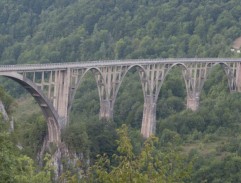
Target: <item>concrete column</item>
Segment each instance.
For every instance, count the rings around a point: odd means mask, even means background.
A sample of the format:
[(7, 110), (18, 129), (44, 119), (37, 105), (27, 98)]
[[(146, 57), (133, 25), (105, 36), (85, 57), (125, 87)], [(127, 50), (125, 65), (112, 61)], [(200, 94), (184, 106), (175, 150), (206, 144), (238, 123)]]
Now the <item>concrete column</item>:
[(192, 110), (193, 111), (197, 111), (199, 107), (199, 105), (200, 93), (201, 93), (205, 80), (206, 82), (207, 76), (211, 68), (209, 64), (207, 63), (201, 63), (197, 62), (195, 63), (191, 63), (186, 66), (188, 67), (182, 70), (187, 92), (187, 108)]
[(237, 92), (241, 92), (241, 63), (237, 63), (236, 74), (236, 82)]
[(156, 126), (156, 104), (152, 96), (145, 96), (144, 102), (143, 117), (142, 122), (141, 133), (145, 139), (149, 137), (153, 134), (155, 134)]
[(98, 89), (100, 100), (100, 109), (99, 118), (105, 120), (109, 121), (113, 119), (113, 109), (117, 94), (123, 79), (128, 69), (128, 67), (116, 66), (108, 66), (106, 67), (102, 67), (101, 66), (100, 71), (94, 70), (93, 71), (96, 81)]
[(169, 69), (171, 68), (172, 64), (167, 64), (159, 63), (157, 64), (149, 64), (143, 67), (143, 69), (139, 69), (139, 74), (142, 86), (142, 88), (144, 96), (144, 100), (143, 117), (142, 122), (141, 133), (145, 139), (149, 137), (153, 134), (155, 134), (156, 128), (156, 101), (157, 101), (160, 90), (166, 75), (167, 74)]
[(193, 111), (197, 111), (197, 110), (199, 107), (199, 96), (195, 95), (197, 96), (192, 96), (188, 95), (187, 98), (187, 108), (192, 110)]
[(70, 69), (66, 69), (68, 70), (64, 70), (56, 71), (55, 76), (54, 96), (54, 99), (53, 104), (60, 118), (61, 126), (61, 128), (63, 128), (67, 125), (68, 113), (69, 96), (70, 94), (69, 89), (70, 91)]
[(113, 119), (113, 106), (111, 104), (110, 100), (101, 100), (100, 103), (100, 109), (99, 118), (105, 120), (109, 121)]

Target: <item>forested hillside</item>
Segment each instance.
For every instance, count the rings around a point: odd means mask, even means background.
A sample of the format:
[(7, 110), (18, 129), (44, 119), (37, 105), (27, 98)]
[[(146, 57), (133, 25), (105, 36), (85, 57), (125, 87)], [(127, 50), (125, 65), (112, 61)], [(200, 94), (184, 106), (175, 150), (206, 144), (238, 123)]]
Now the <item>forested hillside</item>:
[[(93, 76), (90, 72), (77, 92), (68, 128), (63, 131), (62, 138), (70, 150), (76, 153), (80, 158), (73, 168), (64, 158), (64, 172), (58, 182), (128, 182), (153, 180), (155, 182), (241, 182), (241, 94), (235, 93), (229, 94), (227, 78), (221, 66), (216, 66), (206, 82), (201, 93), (200, 108), (196, 113), (186, 109), (186, 92), (180, 69), (173, 70), (163, 84), (157, 105), (157, 127), (156, 136), (145, 141), (140, 134), (143, 105), (143, 95), (138, 74), (135, 69), (128, 73), (118, 93), (113, 121), (100, 121), (98, 116), (99, 108), (99, 101), (97, 87)], [(139, 58), (207, 57), (240, 57), (241, 54), (230, 51), (233, 41), (241, 35), (241, 0), (205, 0), (201, 1), (193, 0), (77, 0), (21, 0), (0, 0), (0, 64), (7, 64), (68, 62), (93, 60)], [(38, 182), (45, 177), (44, 183), (50, 181), (51, 166), (48, 155), (43, 169), (38, 168), (32, 161), (38, 162), (37, 158), (41, 149), (47, 130), (45, 121), (38, 107), (20, 87), (7, 80), (3, 80), (4, 87), (16, 99), (13, 99), (1, 89), (0, 95), (9, 115), (14, 116), (15, 126), (15, 131), (9, 134), (7, 122), (1, 122), (0, 131), (0, 147), (5, 150), (0, 152), (0, 177), (4, 177), (0, 182)]]
[(233, 40), (241, 35), (240, 23), (241, 9), (240, 2), (236, 0), (226, 1), (213, 1), (207, 0), (203, 1), (175, 0), (171, 1), (161, 0), (157, 1), (137, 0), (132, 1), (128, 0), (118, 1), (104, 0), (96, 0), (92, 1), (84, 0), (60, 0), (52, 1), (48, 0), (38, 1), (39, 0), (31, 1), (2, 0), (0, 6), (0, 25), (1, 41), (0, 50), (1, 62), (14, 64), (19, 63), (67, 62), (81, 60), (117, 59), (130, 58), (149, 58), (172, 57), (207, 57), (230, 56), (230, 46)]

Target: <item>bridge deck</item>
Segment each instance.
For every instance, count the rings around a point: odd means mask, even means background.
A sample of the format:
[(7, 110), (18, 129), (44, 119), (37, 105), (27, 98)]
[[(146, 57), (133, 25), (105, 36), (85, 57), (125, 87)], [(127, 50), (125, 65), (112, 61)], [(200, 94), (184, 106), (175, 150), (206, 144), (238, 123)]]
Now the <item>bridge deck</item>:
[(27, 71), (40, 70), (44, 70), (63, 69), (64, 70), (68, 68), (79, 68), (98, 67), (116, 65), (137, 65), (161, 63), (197, 63), (195, 62), (203, 63), (208, 62), (212, 63), (233, 62), (241, 62), (241, 58), (170, 58), (166, 59), (139, 59), (119, 60), (108, 60), (94, 61), (72, 62), (58, 63), (38, 64), (34, 64), (4, 65), (0, 65), (0, 72), (9, 71)]

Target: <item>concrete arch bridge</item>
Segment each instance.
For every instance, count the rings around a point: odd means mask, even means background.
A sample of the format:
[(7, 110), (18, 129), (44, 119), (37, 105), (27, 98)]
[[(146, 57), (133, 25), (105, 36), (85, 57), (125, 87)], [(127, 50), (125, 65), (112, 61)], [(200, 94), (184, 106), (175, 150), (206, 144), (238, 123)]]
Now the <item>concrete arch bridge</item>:
[(241, 59), (223, 58), (178, 58), (174, 59), (157, 59), (153, 60), (149, 59), (141, 60), (117, 60), (65, 63), (36, 64), (14, 65), (0, 65), (0, 75), (11, 79), (17, 82), (25, 88), (34, 98), (40, 106), (48, 124), (48, 141), (56, 144), (60, 143), (60, 134), (61, 128), (65, 128), (68, 122), (68, 117), (73, 101), (77, 89), (87, 72), (91, 72), (94, 74), (98, 90), (100, 102), (100, 109), (99, 118), (109, 120), (113, 118), (113, 109), (117, 94), (123, 80), (126, 75), (131, 68), (136, 67), (139, 74), (144, 96), (144, 105), (141, 131), (142, 135), (146, 138), (155, 133), (156, 123), (156, 104), (160, 90), (165, 79), (173, 67), (181, 67), (183, 77), (185, 82), (187, 94), (187, 107), (194, 111), (198, 109), (199, 103), (199, 97), (205, 81), (215, 65), (219, 64), (223, 67), (228, 79), (228, 85), (231, 92), (241, 91)]

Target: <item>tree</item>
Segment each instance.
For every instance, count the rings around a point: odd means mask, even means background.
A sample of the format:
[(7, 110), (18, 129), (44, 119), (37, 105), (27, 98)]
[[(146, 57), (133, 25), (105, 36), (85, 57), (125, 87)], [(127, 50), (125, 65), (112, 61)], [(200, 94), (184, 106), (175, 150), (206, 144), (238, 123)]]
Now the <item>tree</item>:
[(185, 163), (183, 158), (175, 151), (171, 148), (163, 151), (157, 150), (158, 143), (159, 143), (157, 138), (153, 136), (146, 140), (140, 154), (136, 156), (133, 152), (133, 147), (130, 140), (128, 136), (128, 129), (126, 125), (123, 125), (117, 132), (119, 136), (118, 145), (117, 149), (118, 153), (113, 155), (114, 159), (112, 163), (109, 157), (105, 155), (99, 155), (98, 160), (95, 165), (91, 167), (85, 180), (87, 182), (99, 182), (112, 183), (117, 182), (121, 183), (136, 182), (164, 182), (162, 183), (171, 182), (182, 182), (190, 178), (191, 167), (191, 163)]
[[(9, 134), (5, 132), (0, 132), (0, 178), (0, 183), (13, 183), (14, 181), (14, 169), (16, 165), (16, 157), (14, 147), (11, 141), (10, 142)], [(0, 123), (2, 123), (1, 121)]]
[(14, 182), (17, 183), (39, 183), (41, 182), (46, 183), (50, 183), (52, 182), (51, 177), (51, 173), (53, 170), (53, 168), (50, 157), (49, 155), (46, 155), (45, 160), (45, 168), (44, 166), (43, 170), (37, 170), (39, 169), (35, 166), (34, 165), (34, 161), (30, 158), (26, 156), (21, 156), (17, 158), (17, 161), (15, 169)]
[(16, 146), (12, 143), (10, 138), (10, 134), (3, 131), (2, 126), (0, 128), (0, 178), (0, 183), (38, 183), (42, 182), (47, 183), (51, 183), (52, 181), (52, 175), (53, 169), (52, 162), (49, 155), (46, 155), (45, 160), (45, 165), (43, 169), (35, 165), (34, 161), (30, 158), (25, 155), (21, 155), (19, 151)]

